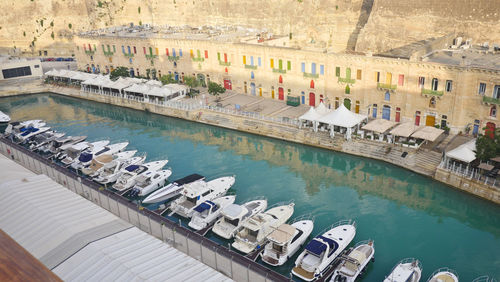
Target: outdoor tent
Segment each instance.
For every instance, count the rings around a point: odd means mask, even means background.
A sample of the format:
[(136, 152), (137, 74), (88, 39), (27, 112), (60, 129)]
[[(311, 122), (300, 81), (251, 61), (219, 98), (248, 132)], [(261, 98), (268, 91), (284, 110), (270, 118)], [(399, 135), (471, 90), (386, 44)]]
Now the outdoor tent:
[(320, 102), (320, 103), (315, 109), (317, 113), (319, 116), (323, 116), (333, 111), (329, 109), (328, 109), (323, 102)]
[(443, 132), (444, 134), (444, 130), (429, 126), (426, 126), (419, 129), (412, 134), (411, 137), (419, 139), (422, 139), (427, 140), (432, 142), (436, 140)]
[(407, 138), (417, 130), (419, 129), (419, 126), (417, 126), (412, 122), (406, 122), (400, 124), (391, 130), (390, 133), (391, 134), (395, 136), (405, 137)]
[(383, 133), (387, 131), (396, 125), (398, 123), (384, 119), (376, 119), (371, 121), (362, 127), (363, 130), (376, 132), (379, 133)]
[(322, 116), (318, 114), (314, 108), (314, 107), (311, 106), (309, 110), (306, 113), (299, 117), (299, 121), (301, 121), (300, 126), (301, 128), (302, 126), (302, 121), (308, 121), (312, 123), (313, 125), (314, 131), (317, 131), (317, 120)]
[(354, 113), (349, 110), (342, 104), (336, 110), (318, 119), (318, 122), (321, 123), (328, 124), (330, 128), (330, 135), (334, 137), (334, 127), (336, 126), (346, 128), (346, 138), (350, 140), (352, 128), (358, 125), (367, 118), (366, 116)]
[(475, 152), (476, 148), (476, 139), (474, 139), (470, 141), (461, 145), (454, 149), (449, 151), (445, 154), (446, 157), (467, 163), (469, 163), (475, 160), (476, 158)]

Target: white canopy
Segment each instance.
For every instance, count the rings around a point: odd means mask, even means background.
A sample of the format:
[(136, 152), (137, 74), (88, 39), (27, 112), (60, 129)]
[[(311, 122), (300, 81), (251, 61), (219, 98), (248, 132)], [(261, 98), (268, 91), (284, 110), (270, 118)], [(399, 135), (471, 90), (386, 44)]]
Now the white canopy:
[(323, 116), (331, 112), (331, 110), (327, 108), (323, 102), (319, 102), (321, 103), (315, 108), (315, 110), (319, 116)]
[(167, 88), (168, 88), (172, 90), (172, 92), (182, 92), (180, 93), (186, 94), (188, 87), (183, 85), (177, 84), (168, 84), (162, 87)]
[(299, 120), (304, 120), (308, 121), (315, 122), (322, 116), (318, 114), (314, 108), (314, 107), (311, 106), (309, 110), (306, 113), (299, 117)]
[(113, 82), (109, 79), (109, 76), (96, 76), (96, 77), (88, 79), (82, 82), (82, 84), (89, 85), (100, 86), (104, 86), (109, 84)]
[(412, 134), (411, 137), (416, 138), (427, 140), (432, 142), (436, 140), (444, 131), (444, 130), (429, 126), (426, 126), (421, 128)]
[(106, 87), (114, 89), (121, 90), (130, 86), (134, 83), (133, 82), (120, 77), (119, 79), (105, 86)]
[(45, 75), (50, 76), (57, 76), (58, 72), (57, 70), (53, 69), (51, 70), (50, 70), (46, 72), (45, 71)]
[(161, 87), (151, 87), (145, 94), (149, 96), (165, 97), (171, 95), (172, 93), (172, 91), (170, 89)]
[(342, 103), (336, 110), (318, 119), (319, 122), (335, 126), (343, 127), (347, 128), (351, 128), (361, 123), (366, 117), (366, 116), (354, 113), (349, 110)]
[(454, 149), (449, 151), (450, 152), (446, 152), (446, 157), (469, 163), (475, 160), (476, 156), (474, 152), (476, 149), (476, 139), (474, 139), (470, 141), (461, 145)]
[(132, 92), (145, 94), (149, 89), (150, 88), (146, 85), (142, 84), (133, 84), (133, 85), (124, 89), (124, 91), (128, 92)]
[(150, 80), (148, 81), (144, 84), (151, 86), (162, 86), (162, 83), (159, 81), (154, 80)]
[(391, 121), (384, 119), (376, 119), (374, 120), (369, 122), (369, 123), (362, 127), (363, 130), (372, 131), (379, 133), (384, 133), (395, 125), (396, 125), (396, 122)]

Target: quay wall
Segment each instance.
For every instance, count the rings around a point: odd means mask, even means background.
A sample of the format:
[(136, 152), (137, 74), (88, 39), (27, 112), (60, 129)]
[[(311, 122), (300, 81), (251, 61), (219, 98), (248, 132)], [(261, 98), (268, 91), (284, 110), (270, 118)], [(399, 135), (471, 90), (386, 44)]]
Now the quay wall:
[(149, 210), (141, 208), (123, 197), (106, 190), (99, 185), (87, 179), (80, 177), (75, 173), (57, 165), (48, 160), (5, 138), (0, 138), (0, 152), (20, 164), (38, 174), (44, 174), (63, 186), (98, 205), (149, 234), (171, 245), (177, 249), (226, 275), (236, 281), (260, 281), (264, 282), (271, 281), (288, 281), (288, 278), (265, 267), (204, 237)]
[[(379, 160), (393, 164), (434, 179), (458, 189), (484, 199), (500, 204), (500, 191), (480, 183), (468, 184), (468, 180), (458, 176), (451, 177), (447, 175), (443, 176), (443, 172), (450, 174), (445, 170), (438, 170), (438, 166), (441, 160), (441, 154), (429, 150), (408, 148), (380, 142), (354, 139), (348, 142), (339, 136), (332, 138), (325, 132), (314, 133), (308, 130), (282, 124), (261, 120), (202, 109), (188, 111), (135, 101), (117, 97), (100, 95), (89, 93), (84, 93), (75, 88), (45, 86), (43, 91), (105, 103), (112, 104), (118, 106), (147, 111), (153, 113), (192, 121), (245, 132), (292, 142), (346, 153)], [(5, 92), (0, 91), (0, 97), (18, 95), (29, 93), (38, 93), (42, 88), (36, 87), (31, 91), (27, 88), (23, 88), (24, 92), (9, 91)], [(404, 151), (409, 154), (404, 158), (400, 157)], [(456, 179), (463, 179), (463, 182)]]

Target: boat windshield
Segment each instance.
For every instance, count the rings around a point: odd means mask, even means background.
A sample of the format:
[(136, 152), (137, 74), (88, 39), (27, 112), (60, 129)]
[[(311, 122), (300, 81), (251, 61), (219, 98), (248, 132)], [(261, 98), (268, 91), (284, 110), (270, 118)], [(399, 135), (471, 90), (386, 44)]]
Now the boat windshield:
[(272, 246), (273, 249), (279, 253), (283, 253), (283, 245), (280, 245), (273, 243)]
[(239, 223), (239, 219), (240, 218), (230, 219), (226, 217), (224, 217), (224, 221), (233, 226), (237, 227)]

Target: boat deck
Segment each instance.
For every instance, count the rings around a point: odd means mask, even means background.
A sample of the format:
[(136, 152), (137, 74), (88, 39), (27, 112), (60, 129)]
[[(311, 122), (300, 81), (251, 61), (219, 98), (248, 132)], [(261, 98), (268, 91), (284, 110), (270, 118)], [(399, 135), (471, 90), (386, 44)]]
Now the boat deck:
[(314, 278), (314, 274), (313, 272), (309, 272), (305, 270), (300, 267), (294, 267), (293, 270), (294, 272), (307, 279), (311, 279)]

